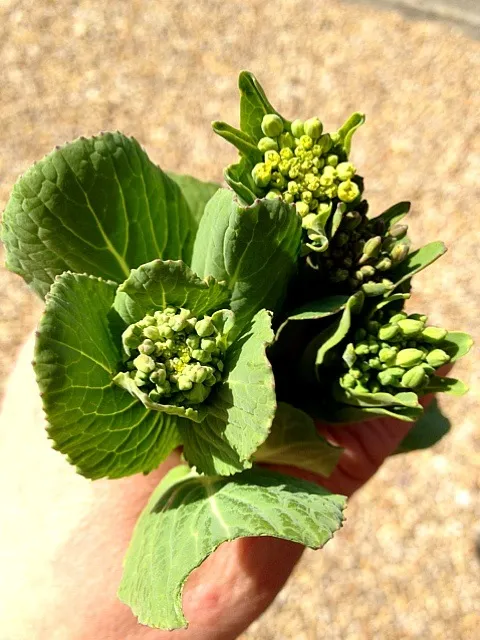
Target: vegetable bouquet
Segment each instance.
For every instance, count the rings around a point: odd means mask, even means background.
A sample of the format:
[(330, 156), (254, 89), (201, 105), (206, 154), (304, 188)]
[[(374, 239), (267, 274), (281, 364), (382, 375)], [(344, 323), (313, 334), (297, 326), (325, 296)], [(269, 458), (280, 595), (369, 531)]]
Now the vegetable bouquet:
[[(465, 354), (472, 344), (468, 335), (431, 324), (421, 310), (405, 311), (413, 276), (446, 252), (440, 241), (412, 250), (404, 221), (410, 203), (400, 202), (379, 215), (371, 215), (364, 194), (364, 181), (350, 160), (352, 136), (365, 117), (355, 112), (336, 132), (325, 132), (319, 117), (289, 121), (275, 110), (252, 73), (240, 73), (240, 129), (215, 121), (212, 129), (239, 150), (239, 159), (224, 171), (227, 188), (164, 171), (154, 164), (136, 141), (117, 132), (77, 140), (55, 150), (29, 169), (16, 183), (4, 213), (2, 234), (8, 268), (21, 276), (46, 303), (37, 334), (34, 365), (52, 443), (86, 478), (114, 478), (153, 471), (176, 447), (182, 447), (184, 462), (169, 472), (153, 493), (137, 524), (125, 562), (119, 595), (145, 625), (168, 629), (185, 627), (180, 596), (186, 579), (222, 542), (245, 536), (274, 536), (319, 549), (342, 524), (345, 499), (312, 483), (268, 470), (262, 463), (287, 464), (328, 477), (342, 452), (317, 433), (315, 420), (343, 423), (362, 422), (358, 428), (368, 429), (368, 418), (385, 415), (412, 422), (422, 416), (421, 396), (432, 392), (465, 393), (465, 384), (438, 371)], [(424, 415), (399, 449), (404, 452), (433, 443), (441, 435)]]

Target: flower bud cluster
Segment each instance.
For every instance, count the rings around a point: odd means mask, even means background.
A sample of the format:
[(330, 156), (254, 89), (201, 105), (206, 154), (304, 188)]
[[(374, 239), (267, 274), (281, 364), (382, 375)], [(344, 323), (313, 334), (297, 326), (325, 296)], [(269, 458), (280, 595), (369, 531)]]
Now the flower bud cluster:
[(360, 187), (353, 179), (357, 170), (347, 159), (344, 151), (338, 144), (338, 134), (323, 133), (323, 125), (316, 116), (305, 121), (295, 120), (287, 131), (283, 120), (277, 114), (268, 114), (263, 117), (261, 128), (264, 134), (257, 145), (265, 160), (256, 164), (252, 171), (252, 177), (257, 187), (266, 191), (266, 197), (272, 198), (279, 197), (296, 207), (298, 213), (304, 218), (310, 214), (318, 214), (336, 198), (345, 203), (352, 203), (360, 197)]
[(337, 231), (331, 240), (326, 250), (321, 253), (311, 253), (307, 259), (317, 271), (323, 287), (338, 292), (350, 293), (361, 289), (366, 296), (381, 295), (393, 289), (393, 284), (388, 278), (388, 271), (402, 262), (409, 254), (409, 246), (406, 240), (407, 226), (398, 224), (386, 230), (384, 222), (379, 218), (367, 219), (367, 203), (363, 200), (354, 210), (345, 212)]
[(402, 312), (377, 311), (367, 325), (357, 330), (355, 334), (355, 340), (347, 345), (342, 356), (345, 366), (348, 370), (340, 379), (340, 385), (345, 389), (363, 393), (387, 392), (392, 394), (407, 390), (421, 391), (427, 385), (437, 369), (448, 362), (451, 358), (441, 346), (448, 334), (445, 329), (427, 325), (427, 316), (416, 314), (408, 315)]
[(167, 307), (162, 311), (158, 311), (129, 326), (123, 334), (122, 338), (125, 351), (130, 357), (127, 363), (129, 375), (136, 385), (147, 394), (152, 402), (180, 405), (193, 405), (201, 403), (207, 398), (213, 387), (222, 377), (226, 344), (225, 339), (215, 322), (215, 315), (196, 319), (188, 309), (171, 307)]

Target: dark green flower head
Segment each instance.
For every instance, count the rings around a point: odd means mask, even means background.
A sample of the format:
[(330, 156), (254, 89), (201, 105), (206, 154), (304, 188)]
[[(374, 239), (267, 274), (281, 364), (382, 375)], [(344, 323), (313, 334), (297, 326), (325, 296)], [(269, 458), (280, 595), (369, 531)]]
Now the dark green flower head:
[(130, 325), (122, 335), (123, 348), (128, 357), (127, 372), (121, 372), (114, 377), (114, 382), (142, 400), (147, 407), (154, 408), (156, 403), (188, 407), (200, 404), (208, 398), (215, 384), (221, 380), (224, 367), (225, 354), (228, 346), (228, 333), (234, 328), (234, 317), (231, 311), (221, 310), (197, 319), (188, 309), (169, 306), (163, 309), (147, 315), (139, 321)]
[(360, 289), (368, 296), (384, 295), (392, 290), (395, 282), (390, 273), (406, 259), (409, 253), (409, 243), (406, 238), (407, 226), (398, 224), (388, 227), (381, 216), (371, 219), (367, 217), (367, 203), (363, 200), (353, 212), (340, 208), (337, 214), (339, 218), (338, 226), (331, 235), (330, 242), (324, 251), (310, 254), (307, 258), (307, 262), (314, 270), (318, 277), (324, 284), (325, 289), (337, 293), (352, 293)]

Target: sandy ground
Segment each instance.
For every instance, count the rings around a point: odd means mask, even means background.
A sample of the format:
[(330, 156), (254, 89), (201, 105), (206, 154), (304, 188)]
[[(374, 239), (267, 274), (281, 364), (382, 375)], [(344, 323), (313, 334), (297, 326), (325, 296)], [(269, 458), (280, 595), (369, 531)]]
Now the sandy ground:
[[(233, 159), (233, 150), (210, 133), (209, 122), (215, 119), (237, 121), (236, 75), (241, 68), (256, 72), (277, 107), (291, 118), (319, 115), (329, 128), (339, 125), (354, 109), (367, 112), (367, 125), (356, 135), (353, 159), (362, 169), (374, 213), (399, 200), (412, 199), (411, 230), (417, 244), (438, 238), (448, 243), (450, 251), (441, 261), (417, 278), (413, 308), (429, 313), (433, 322), (479, 335), (480, 281), (478, 277), (480, 244), (478, 163), (480, 159), (478, 82), (480, 46), (460, 31), (441, 23), (411, 22), (397, 14), (339, 2), (261, 1), (148, 2), (119, 0), (114, 4), (80, 1), (32, 3), (5, 0), (0, 3), (2, 86), (0, 93), (0, 210), (6, 204), (10, 190), (18, 175), (58, 143), (102, 130), (119, 129), (137, 138), (164, 168), (220, 181), (222, 167)], [(442, 400), (441, 405), (453, 424), (452, 434), (430, 451), (392, 459), (349, 505), (347, 526), (322, 552), (308, 552), (275, 604), (241, 639), (250, 640), (474, 639), (479, 630), (480, 564), (474, 552), (480, 511), (479, 375), (473, 354), (458, 365), (457, 372), (472, 387), (468, 397)], [(20, 279), (0, 268), (0, 384), (4, 387), (19, 347), (40, 316), (41, 306)]]

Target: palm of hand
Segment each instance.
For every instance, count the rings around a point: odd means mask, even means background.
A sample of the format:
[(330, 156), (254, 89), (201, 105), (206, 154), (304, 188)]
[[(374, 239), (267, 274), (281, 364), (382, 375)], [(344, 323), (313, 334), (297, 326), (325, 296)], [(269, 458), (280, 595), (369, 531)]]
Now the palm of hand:
[[(193, 640), (229, 640), (235, 638), (268, 607), (284, 584), (303, 552), (303, 547), (287, 541), (271, 538), (246, 538), (223, 544), (187, 581), (183, 600), (185, 614), (190, 623), (188, 630), (173, 632), (173, 638)], [(376, 472), (386, 457), (394, 451), (412, 425), (392, 419), (375, 419), (364, 423), (339, 427), (319, 425), (319, 429), (328, 439), (345, 448), (339, 464), (330, 478), (326, 479), (311, 473), (291, 468), (275, 466), (276, 470), (293, 474), (323, 485), (330, 491), (350, 496)], [(108, 589), (108, 615), (99, 617), (93, 637), (102, 640), (108, 638), (151, 640), (172, 639), (172, 632), (156, 631), (139, 626), (131, 613), (115, 599), (116, 582), (104, 586)], [(176, 454), (158, 471), (146, 478), (137, 477), (127, 480), (135, 490), (128, 505), (128, 522), (134, 522), (148, 495), (160, 478), (179, 459)], [(120, 564), (124, 549), (119, 547), (111, 557), (111, 564)], [(117, 517), (110, 524), (114, 528)], [(130, 532), (125, 532), (126, 541)]]

